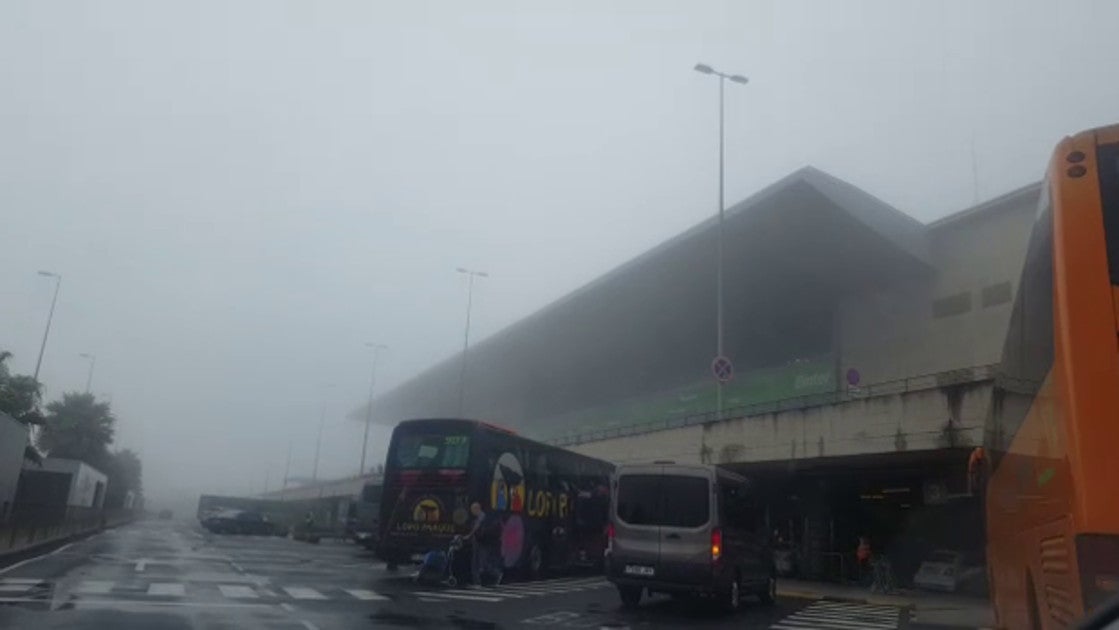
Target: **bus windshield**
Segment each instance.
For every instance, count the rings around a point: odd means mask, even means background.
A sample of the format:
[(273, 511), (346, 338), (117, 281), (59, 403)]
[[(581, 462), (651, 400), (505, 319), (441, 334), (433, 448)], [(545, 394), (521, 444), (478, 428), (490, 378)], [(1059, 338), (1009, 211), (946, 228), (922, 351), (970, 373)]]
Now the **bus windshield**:
[(400, 469), (466, 469), (469, 457), (469, 435), (406, 434), (401, 436), (395, 446), (394, 462)]

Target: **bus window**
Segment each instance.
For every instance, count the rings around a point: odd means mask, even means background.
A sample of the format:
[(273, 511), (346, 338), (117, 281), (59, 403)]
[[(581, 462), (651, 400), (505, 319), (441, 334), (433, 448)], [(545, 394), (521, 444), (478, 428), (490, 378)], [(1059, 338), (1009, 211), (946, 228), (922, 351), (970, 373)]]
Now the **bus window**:
[(420, 435), (415, 434), (401, 436), (396, 449), (396, 464), (402, 469), (465, 469), (469, 459), (469, 437), (465, 435)]

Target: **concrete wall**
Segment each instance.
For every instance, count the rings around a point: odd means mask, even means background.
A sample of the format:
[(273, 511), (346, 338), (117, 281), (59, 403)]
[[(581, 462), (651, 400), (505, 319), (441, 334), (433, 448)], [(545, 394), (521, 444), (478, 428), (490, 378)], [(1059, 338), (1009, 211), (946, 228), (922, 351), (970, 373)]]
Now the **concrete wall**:
[[(984, 306), (983, 290), (1009, 281), (1012, 299), (1017, 284), (1038, 199), (1038, 187), (1028, 187), (928, 228), (929, 251), (935, 271), (925, 280), (884, 288), (874, 293), (850, 296), (841, 301), (839, 312), (841, 336), (840, 345), (842, 372), (854, 367), (861, 375), (863, 383), (881, 382), (916, 375), (998, 363), (1013, 301)], [(958, 314), (934, 314), (935, 302), (965, 293), (970, 296), (970, 307)]]
[(6, 520), (14, 503), (23, 461), (23, 457), (28, 441), (28, 428), (6, 414), (0, 413), (0, 521)]
[(648, 461), (664, 459), (685, 463), (753, 463), (932, 449), (980, 444), (991, 391), (990, 381), (983, 381), (938, 387), (934, 382), (927, 388), (849, 400), (832, 405), (784, 411), (592, 442), (566, 447), (574, 451), (616, 463)]

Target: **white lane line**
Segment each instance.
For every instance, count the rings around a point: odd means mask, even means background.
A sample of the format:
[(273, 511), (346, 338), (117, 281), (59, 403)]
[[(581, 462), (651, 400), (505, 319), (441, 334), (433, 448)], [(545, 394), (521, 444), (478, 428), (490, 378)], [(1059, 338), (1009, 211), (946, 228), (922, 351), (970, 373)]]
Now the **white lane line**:
[(151, 561), (147, 559), (141, 559), (136, 562), (135, 567), (135, 572), (144, 572), (147, 564)]
[(280, 604), (280, 607), (284, 610), (289, 613), (294, 613), (295, 611), (295, 607), (290, 604), (285, 602)]
[(388, 598), (374, 591), (362, 589), (345, 589), (345, 592), (358, 599), (363, 600), (387, 600)]
[(79, 583), (72, 592), (79, 594), (96, 594), (100, 595), (110, 593), (115, 582), (106, 580), (88, 580)]
[[(156, 607), (174, 607), (215, 609), (219, 608), (234, 609), (270, 608), (271, 604), (261, 603), (222, 602), (172, 601), (123, 599), (91, 599), (72, 602), (75, 609), (108, 608), (115, 610), (139, 610)], [(29, 599), (15, 601), (41, 602), (43, 600)], [(6, 600), (0, 599), (0, 603)]]
[(66, 544), (51, 552), (49, 555), (56, 555), (62, 552), (70, 547), (75, 543), (71, 542)]
[(505, 599), (501, 597), (487, 596), (482, 594), (476, 595), (464, 593), (454, 593), (448, 592), (444, 593), (438, 592), (417, 592), (413, 594), (418, 596), (439, 598), (440, 599), (455, 599), (471, 601), (500, 602)]
[(318, 627), (309, 621), (305, 620), (300, 620), (301, 624), (308, 630), (318, 630)]
[(224, 597), (236, 599), (255, 599), (260, 597), (251, 586), (239, 585), (219, 584), (218, 589)]
[(282, 587), (282, 590), (294, 599), (309, 600), (325, 600), (327, 597), (313, 588), (297, 587)]
[(185, 596), (185, 584), (181, 583), (161, 583), (158, 582), (150, 584), (146, 595), (153, 596), (171, 596), (180, 597)]
[(9, 584), (24, 584), (35, 585), (43, 581), (41, 578), (0, 578), (0, 584), (6, 585)]
[(491, 597), (511, 598), (520, 599), (531, 595), (528, 594), (517, 593), (506, 591), (504, 589), (486, 588), (484, 590), (466, 589), (452, 589), (445, 591), (439, 593), (461, 594), (472, 595), (479, 595)]
[(780, 623), (801, 625), (815, 628), (824, 626), (837, 629), (860, 630), (870, 629), (881, 630), (892, 630), (897, 627), (897, 623), (885, 624), (875, 624), (855, 622), (847, 619), (837, 618), (825, 618), (807, 617), (799, 615), (794, 615), (790, 617), (782, 620)]

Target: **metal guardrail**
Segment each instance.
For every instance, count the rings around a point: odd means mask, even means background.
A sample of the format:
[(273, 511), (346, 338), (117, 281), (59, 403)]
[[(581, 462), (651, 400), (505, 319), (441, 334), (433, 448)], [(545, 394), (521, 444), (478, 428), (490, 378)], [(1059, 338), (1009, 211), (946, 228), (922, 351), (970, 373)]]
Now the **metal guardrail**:
[(990, 380), (994, 378), (998, 363), (919, 375), (842, 390), (767, 401), (726, 409), (721, 412), (711, 411), (650, 422), (637, 423), (554, 438), (545, 442), (558, 446), (569, 446), (594, 441), (637, 435), (758, 415), (809, 408), (889, 395), (906, 393)]

